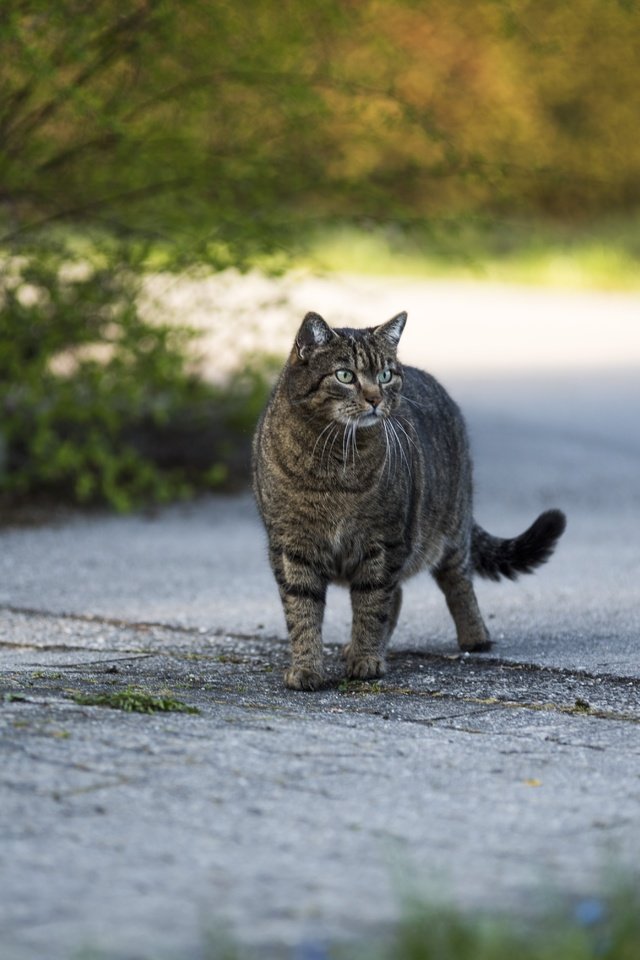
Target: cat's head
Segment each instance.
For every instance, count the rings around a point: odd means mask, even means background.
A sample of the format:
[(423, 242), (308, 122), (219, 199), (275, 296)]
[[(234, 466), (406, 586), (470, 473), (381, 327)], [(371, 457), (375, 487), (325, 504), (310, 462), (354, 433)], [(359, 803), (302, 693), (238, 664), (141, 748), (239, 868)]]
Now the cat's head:
[(408, 315), (402, 312), (385, 323), (373, 328), (355, 329), (347, 328), (333, 329), (316, 313), (307, 313), (296, 336), (287, 369), (288, 392), (291, 402), (304, 408), (305, 412), (319, 419), (354, 425), (358, 428), (372, 427), (393, 413), (399, 402), (402, 389), (402, 368), (397, 359), (397, 347)]

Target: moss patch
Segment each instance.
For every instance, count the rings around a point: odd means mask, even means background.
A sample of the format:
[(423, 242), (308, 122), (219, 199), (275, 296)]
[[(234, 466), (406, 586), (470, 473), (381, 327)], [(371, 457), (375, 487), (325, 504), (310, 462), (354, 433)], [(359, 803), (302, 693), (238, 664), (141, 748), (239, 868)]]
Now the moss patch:
[(81, 705), (96, 706), (122, 710), (126, 712), (137, 712), (149, 714), (159, 712), (179, 712), (193, 714), (200, 714), (198, 709), (168, 695), (156, 697), (139, 688), (130, 686), (122, 690), (111, 693), (97, 694), (85, 694), (78, 692), (73, 692), (71, 696), (74, 702)]

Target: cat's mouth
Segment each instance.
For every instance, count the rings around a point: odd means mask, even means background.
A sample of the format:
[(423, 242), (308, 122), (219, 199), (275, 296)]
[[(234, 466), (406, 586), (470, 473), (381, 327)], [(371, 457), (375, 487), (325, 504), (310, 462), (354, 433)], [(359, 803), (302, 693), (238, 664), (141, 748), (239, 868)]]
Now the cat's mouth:
[(357, 424), (358, 427), (370, 427), (380, 422), (383, 418), (383, 414), (376, 409), (374, 410), (365, 412), (358, 417)]

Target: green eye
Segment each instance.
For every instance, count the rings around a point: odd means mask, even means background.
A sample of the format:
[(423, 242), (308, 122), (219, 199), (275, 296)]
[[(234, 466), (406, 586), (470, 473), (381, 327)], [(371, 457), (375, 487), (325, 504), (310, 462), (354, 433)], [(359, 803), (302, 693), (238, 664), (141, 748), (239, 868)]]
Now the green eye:
[(355, 377), (354, 373), (350, 370), (346, 369), (338, 369), (335, 374), (336, 377), (341, 383), (346, 384), (352, 383), (354, 381)]
[(391, 370), (388, 368), (378, 373), (377, 377), (377, 381), (382, 384), (385, 384), (391, 381), (393, 375)]

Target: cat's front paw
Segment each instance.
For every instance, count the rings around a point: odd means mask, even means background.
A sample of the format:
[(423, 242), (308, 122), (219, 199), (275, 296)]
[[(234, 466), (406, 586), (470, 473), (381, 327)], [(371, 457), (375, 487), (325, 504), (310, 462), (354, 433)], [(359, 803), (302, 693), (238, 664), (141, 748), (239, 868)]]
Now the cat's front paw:
[(386, 664), (384, 658), (373, 655), (368, 655), (359, 657), (355, 657), (347, 654), (346, 659), (346, 672), (349, 679), (357, 679), (364, 680), (382, 677), (386, 672)]
[(315, 671), (307, 668), (292, 667), (285, 672), (284, 678), (286, 686), (291, 689), (313, 691), (318, 689), (323, 685), (325, 678), (323, 673), (319, 671)]

